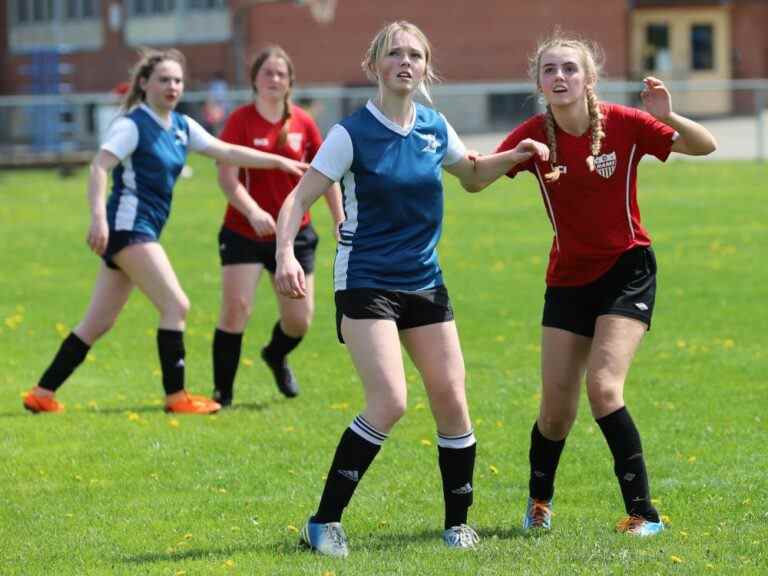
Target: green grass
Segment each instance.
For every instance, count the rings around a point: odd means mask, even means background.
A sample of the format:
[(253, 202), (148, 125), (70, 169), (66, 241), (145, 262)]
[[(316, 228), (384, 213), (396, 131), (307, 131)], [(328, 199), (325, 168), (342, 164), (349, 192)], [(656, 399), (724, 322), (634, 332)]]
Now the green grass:
[[(58, 395), (68, 408), (63, 415), (33, 417), (21, 409), (20, 394), (36, 382), (65, 334), (83, 315), (99, 263), (84, 245), (88, 219), (84, 171), (64, 181), (48, 171), (0, 174), (0, 238), (3, 245), (0, 308), (0, 574), (255, 574), (360, 575), (702, 573), (764, 574), (768, 569), (768, 488), (765, 445), (768, 438), (766, 360), (766, 226), (764, 166), (747, 163), (648, 163), (641, 168), (640, 200), (659, 260), (659, 291), (653, 329), (644, 342), (627, 381), (626, 399), (642, 434), (655, 499), (671, 528), (660, 537), (640, 541), (612, 533), (622, 508), (607, 447), (584, 402), (560, 464), (554, 533), (542, 538), (527, 538), (518, 530), (526, 496), (528, 437), (538, 404), (539, 327), (546, 257), (552, 235), (532, 178), (502, 182), (478, 196), (464, 194), (449, 180), (441, 261), (456, 311), (467, 366), (470, 403), (479, 443), (475, 502), (470, 518), (484, 539), (477, 553), (448, 553), (439, 541), (443, 512), (433, 424), (416, 371), (408, 364), (409, 408), (361, 485), (344, 519), (353, 552), (346, 561), (316, 557), (297, 548), (297, 529), (316, 505), (338, 436), (361, 408), (361, 389), (345, 349), (334, 340), (329, 221), (321, 201), (313, 212), (322, 239), (318, 262), (316, 320), (310, 333), (292, 361), (303, 388), (298, 400), (280, 398), (257, 355), (275, 320), (275, 302), (266, 280), (259, 288), (236, 387), (237, 408), (214, 417), (168, 417), (160, 410), (162, 393), (154, 337), (157, 314), (141, 294), (134, 295), (117, 323)], [(207, 395), (211, 387), (210, 343), (219, 307), (219, 270), (215, 239), (224, 207), (210, 161), (196, 160), (194, 179), (181, 181), (163, 243), (192, 302), (187, 339), (188, 388)]]

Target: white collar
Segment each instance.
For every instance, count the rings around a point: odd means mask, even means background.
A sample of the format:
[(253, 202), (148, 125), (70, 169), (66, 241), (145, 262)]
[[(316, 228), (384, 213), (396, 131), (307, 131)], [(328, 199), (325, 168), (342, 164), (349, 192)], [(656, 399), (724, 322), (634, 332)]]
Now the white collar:
[(371, 99), (366, 104), (366, 108), (383, 126), (402, 136), (408, 136), (415, 124), (416, 118), (416, 112), (414, 103), (411, 104), (411, 120), (408, 126), (404, 127), (392, 121), (384, 115)]

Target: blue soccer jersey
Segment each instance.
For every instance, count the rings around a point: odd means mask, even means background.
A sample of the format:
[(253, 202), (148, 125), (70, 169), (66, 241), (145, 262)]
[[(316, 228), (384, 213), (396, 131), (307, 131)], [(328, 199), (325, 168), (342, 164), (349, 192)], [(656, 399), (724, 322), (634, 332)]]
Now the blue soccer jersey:
[(145, 105), (141, 105), (122, 118), (118, 119), (102, 147), (119, 158), (121, 162), (113, 171), (113, 183), (112, 192), (107, 202), (107, 220), (110, 231), (135, 231), (158, 238), (169, 216), (174, 185), (186, 161), (188, 149), (200, 150), (206, 146), (210, 135), (200, 135), (201, 128), (197, 124), (192, 131), (192, 120), (172, 111), (169, 126), (165, 126), (157, 116)]
[(345, 215), (334, 266), (334, 285), (336, 291), (354, 288), (377, 288), (393, 290), (415, 291), (433, 288), (443, 284), (436, 248), (441, 234), (443, 207), (442, 164), (450, 165), (465, 156), (464, 147), (444, 117), (433, 109), (415, 103), (412, 125), (404, 128), (388, 120), (371, 101), (365, 107), (333, 127), (312, 163), (313, 167), (333, 180), (341, 182)]

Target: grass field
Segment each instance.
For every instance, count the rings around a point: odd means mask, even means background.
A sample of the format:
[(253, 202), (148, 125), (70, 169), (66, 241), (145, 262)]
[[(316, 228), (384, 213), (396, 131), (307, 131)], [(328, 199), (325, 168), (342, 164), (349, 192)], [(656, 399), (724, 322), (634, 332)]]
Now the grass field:
[[(467, 365), (469, 398), (478, 440), (475, 504), (469, 518), (484, 540), (475, 553), (449, 553), (439, 540), (442, 506), (434, 427), (416, 371), (409, 364), (410, 406), (361, 485), (344, 519), (352, 550), (347, 561), (318, 557), (297, 548), (297, 530), (316, 506), (337, 439), (361, 407), (361, 390), (345, 349), (334, 340), (329, 221), (322, 202), (313, 210), (321, 241), (318, 266), (316, 319), (308, 338), (291, 359), (303, 388), (299, 399), (280, 397), (257, 355), (275, 320), (275, 301), (265, 280), (259, 289), (236, 386), (236, 408), (213, 417), (169, 417), (164, 414), (155, 339), (156, 314), (143, 296), (134, 294), (117, 324), (58, 395), (68, 409), (63, 415), (32, 416), (21, 409), (20, 394), (36, 382), (62, 339), (84, 312), (99, 261), (86, 250), (85, 171), (63, 181), (49, 171), (0, 174), (0, 237), (3, 246), (0, 298), (0, 574), (304, 574), (308, 575), (599, 574), (764, 574), (768, 572), (767, 348), (765, 167), (749, 163), (648, 163), (641, 166), (640, 203), (654, 241), (660, 270), (656, 317), (630, 373), (625, 397), (642, 434), (654, 498), (670, 529), (661, 536), (640, 541), (615, 534), (612, 527), (623, 511), (608, 449), (584, 402), (560, 465), (553, 533), (541, 538), (525, 537), (519, 528), (527, 491), (527, 441), (538, 403), (539, 324), (550, 229), (532, 178), (503, 182), (475, 197), (463, 193), (449, 180), (441, 260), (455, 308)], [(211, 388), (210, 345), (219, 305), (219, 270), (215, 239), (224, 207), (210, 161), (196, 160), (194, 178), (180, 182), (163, 243), (192, 302), (186, 342), (189, 389), (208, 394)]]

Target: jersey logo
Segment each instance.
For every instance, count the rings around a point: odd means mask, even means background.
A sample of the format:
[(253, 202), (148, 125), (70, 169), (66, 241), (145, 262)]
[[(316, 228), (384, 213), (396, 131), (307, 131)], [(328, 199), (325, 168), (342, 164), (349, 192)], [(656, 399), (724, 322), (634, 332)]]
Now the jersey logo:
[(616, 153), (615, 151), (608, 154), (604, 154), (595, 158), (595, 167), (598, 173), (604, 178), (610, 178), (614, 173), (616, 166)]
[(297, 152), (301, 151), (301, 147), (303, 138), (303, 133), (297, 133), (291, 132), (287, 134), (287, 143), (293, 150)]
[(253, 140), (253, 144), (256, 148), (261, 146), (265, 147), (269, 145), (269, 139), (267, 138), (254, 138)]
[(188, 140), (187, 132), (181, 129), (177, 129), (175, 133), (176, 143), (181, 146), (187, 146)]
[(423, 134), (417, 133), (415, 134), (425, 141), (425, 145), (421, 152), (436, 153), (440, 145), (440, 142), (434, 134)]

